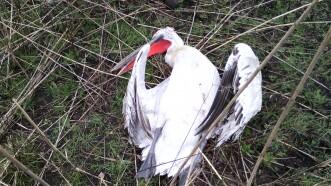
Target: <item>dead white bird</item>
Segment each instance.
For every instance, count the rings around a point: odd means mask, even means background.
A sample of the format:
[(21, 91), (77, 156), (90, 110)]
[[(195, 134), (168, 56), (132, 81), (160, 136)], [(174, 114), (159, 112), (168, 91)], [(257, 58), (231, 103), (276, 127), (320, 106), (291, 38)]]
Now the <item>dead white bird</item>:
[[(260, 63), (249, 46), (245, 44), (236, 45), (227, 63), (222, 81), (216, 68), (198, 49), (185, 45), (181, 38), (177, 35), (173, 28), (167, 27), (158, 31), (153, 37), (151, 41), (135, 51), (115, 66), (113, 70), (121, 69), (120, 74), (133, 68), (132, 74), (128, 84), (126, 95), (123, 102), (123, 113), (125, 117), (125, 125), (134, 144), (143, 149), (142, 156), (143, 163), (136, 176), (147, 178), (158, 174), (172, 176), (180, 170), (180, 185), (185, 184), (188, 174), (200, 161), (200, 155), (188, 157), (191, 152), (198, 142), (202, 134), (209, 126), (226, 105), (226, 103), (256, 68)], [(229, 114), (225, 123), (220, 124), (214, 132), (218, 137), (220, 144), (233, 137), (237, 138), (247, 123), (261, 108), (261, 75), (259, 74), (245, 91), (239, 96), (235, 105)], [(154, 88), (146, 89), (145, 82), (145, 70), (148, 57), (166, 52), (165, 62), (172, 67), (171, 75)], [(183, 169), (179, 170), (185, 158), (189, 158)], [(205, 143), (199, 146), (202, 150)]]

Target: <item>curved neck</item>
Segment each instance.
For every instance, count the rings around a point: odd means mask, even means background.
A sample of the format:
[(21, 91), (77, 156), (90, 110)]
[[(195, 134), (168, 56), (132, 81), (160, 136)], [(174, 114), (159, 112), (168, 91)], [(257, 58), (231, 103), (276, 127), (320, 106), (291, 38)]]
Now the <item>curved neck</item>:
[(145, 78), (145, 72), (146, 68), (147, 58), (144, 58), (142, 55), (137, 57), (139, 58), (136, 62), (134, 67), (133, 72), (135, 75), (135, 80), (137, 91), (140, 91), (141, 94), (141, 91), (146, 91)]

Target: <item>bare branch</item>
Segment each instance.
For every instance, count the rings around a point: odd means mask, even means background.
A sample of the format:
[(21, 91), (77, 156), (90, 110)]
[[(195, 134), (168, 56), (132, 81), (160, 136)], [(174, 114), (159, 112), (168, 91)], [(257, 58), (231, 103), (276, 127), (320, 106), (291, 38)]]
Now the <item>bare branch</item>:
[(34, 173), (27, 167), (15, 158), (10, 154), (0, 145), (0, 154), (1, 154), (7, 158), (9, 160), (17, 167), (33, 178), (36, 181), (40, 183), (45, 186), (51, 186), (48, 183)]

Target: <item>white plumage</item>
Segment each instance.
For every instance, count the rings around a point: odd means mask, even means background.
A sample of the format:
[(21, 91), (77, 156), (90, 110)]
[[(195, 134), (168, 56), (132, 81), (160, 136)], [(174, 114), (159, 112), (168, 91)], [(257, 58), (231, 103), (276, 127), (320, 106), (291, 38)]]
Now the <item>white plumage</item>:
[[(151, 41), (131, 54), (116, 66), (115, 70), (123, 67), (121, 72), (126, 71), (130, 63), (134, 63), (132, 74), (128, 84), (127, 91), (123, 104), (123, 113), (125, 117), (125, 125), (134, 144), (143, 149), (142, 156), (143, 163), (137, 174), (138, 177), (150, 177), (158, 174), (172, 176), (181, 170), (180, 175), (185, 182), (190, 165), (195, 166), (200, 160), (200, 156), (194, 156), (189, 159), (182, 170), (178, 169), (197, 144), (202, 134), (220, 113), (225, 106), (227, 102), (246, 81), (259, 64), (259, 61), (249, 46), (245, 44), (237, 44), (227, 62), (222, 80), (221, 81), (216, 67), (199, 51), (192, 47), (184, 45), (182, 40), (172, 28), (167, 27), (158, 31), (153, 37)], [(261, 86), (261, 75), (260, 73), (238, 98), (236, 102), (224, 123), (220, 123), (214, 134), (218, 136), (219, 145), (230, 139), (237, 139), (247, 123), (261, 108), (262, 95)], [(147, 57), (166, 51), (165, 62), (172, 67), (171, 75), (154, 88), (146, 89), (144, 76)], [(200, 146), (201, 150), (204, 144)]]

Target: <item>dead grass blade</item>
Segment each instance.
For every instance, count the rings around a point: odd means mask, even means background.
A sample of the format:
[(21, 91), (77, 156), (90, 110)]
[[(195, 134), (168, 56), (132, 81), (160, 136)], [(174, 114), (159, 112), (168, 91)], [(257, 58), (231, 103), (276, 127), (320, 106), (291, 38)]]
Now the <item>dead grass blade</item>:
[[(308, 8), (311, 7), (312, 4), (316, 4), (313, 2), (311, 3), (306, 4), (294, 9), (280, 15), (266, 21), (262, 23), (247, 31), (237, 35), (230, 39), (226, 42), (225, 42), (218, 46), (208, 51), (206, 54), (207, 55), (222, 47), (238, 38), (244, 35), (254, 32), (259, 28), (269, 23), (270, 23), (275, 20), (280, 18), (297, 11), (302, 9), (306, 7)], [(301, 22), (297, 22), (297, 20), (291, 27), (291, 29), (294, 25), (295, 27)], [(208, 46), (205, 48), (210, 48), (214, 46), (212, 45)], [(302, 16), (304, 14), (303, 12)]]
[[(93, 177), (99, 180), (101, 180), (101, 178), (90, 173), (76, 166), (69, 160), (67, 156), (60, 151), (47, 137), (45, 134), (36, 124), (25, 111), (18, 103), (14, 98), (13, 101), (17, 107), (22, 113), (28, 121), (37, 131), (41, 136), (46, 143), (56, 152), (69, 163), (72, 168), (76, 171)], [(111, 183), (108, 181), (103, 179), (102, 181), (109, 183)]]
[(205, 154), (199, 149), (199, 151), (202, 155), (205, 160), (206, 160), (208, 164), (217, 176), (222, 182), (225, 186), (226, 186), (228, 185), (224, 182), (224, 178), (223, 180), (222, 177), (218, 172), (211, 162)]
[(33, 178), (36, 181), (40, 183), (45, 186), (51, 186), (48, 183), (34, 173), (27, 167), (15, 158), (0, 145), (0, 154), (1, 154), (7, 158), (9, 160), (17, 167)]

